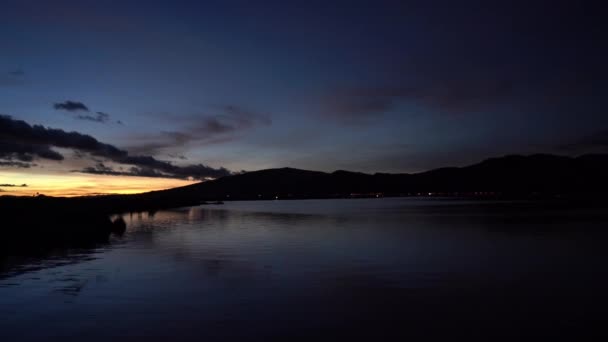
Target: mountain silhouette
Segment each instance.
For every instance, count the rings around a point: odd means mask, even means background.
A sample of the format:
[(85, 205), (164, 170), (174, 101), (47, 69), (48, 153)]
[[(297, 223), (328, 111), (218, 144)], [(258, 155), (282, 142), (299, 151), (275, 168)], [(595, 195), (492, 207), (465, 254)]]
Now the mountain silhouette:
[(228, 176), (215, 180), (157, 192), (157, 194), (195, 198), (202, 200), (243, 200), (281, 198), (324, 198), (370, 196), (402, 196), (426, 194), (449, 195), (487, 195), (517, 197), (540, 196), (552, 196), (603, 195), (608, 189), (608, 155), (586, 155), (578, 157), (569, 157), (541, 154), (527, 156), (513, 155), (497, 158), (492, 158), (471, 166), (442, 168), (414, 174), (392, 174), (382, 173), (368, 174), (341, 170), (329, 173), (288, 168), (269, 169)]

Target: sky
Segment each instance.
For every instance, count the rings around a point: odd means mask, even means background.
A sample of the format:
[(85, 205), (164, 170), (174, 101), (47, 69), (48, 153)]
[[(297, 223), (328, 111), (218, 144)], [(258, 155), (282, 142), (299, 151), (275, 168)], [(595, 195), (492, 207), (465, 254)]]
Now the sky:
[(66, 1), (0, 0), (0, 194), (76, 195), (106, 193), (129, 193), (168, 188), (240, 172), (285, 166), (329, 172), (340, 169), (365, 172), (417, 172), (445, 166), (462, 166), (500, 155), (546, 153), (569, 155), (608, 152), (606, 25), (599, 3), (580, 1), (230, 1)]

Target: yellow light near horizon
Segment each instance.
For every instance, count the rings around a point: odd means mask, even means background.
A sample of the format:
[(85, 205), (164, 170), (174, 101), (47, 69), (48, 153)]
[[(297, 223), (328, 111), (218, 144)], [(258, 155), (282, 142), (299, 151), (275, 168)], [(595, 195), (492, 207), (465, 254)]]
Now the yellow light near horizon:
[(192, 184), (193, 181), (175, 179), (125, 176), (93, 175), (76, 173), (64, 174), (35, 174), (0, 171), (0, 184), (14, 184), (16, 185), (27, 184), (27, 187), (3, 187), (0, 195), (32, 196), (38, 193), (50, 196), (79, 196), (103, 194), (131, 194), (171, 188)]

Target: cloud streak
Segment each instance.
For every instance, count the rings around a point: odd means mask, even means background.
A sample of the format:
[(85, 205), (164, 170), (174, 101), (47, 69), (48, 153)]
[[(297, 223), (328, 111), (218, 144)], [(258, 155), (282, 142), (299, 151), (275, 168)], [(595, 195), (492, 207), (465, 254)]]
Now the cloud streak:
[(89, 108), (84, 104), (82, 102), (74, 101), (67, 100), (67, 101), (53, 104), (53, 108), (56, 110), (62, 110), (70, 112), (74, 112), (79, 111), (89, 112)]
[(134, 166), (126, 169), (122, 168), (117, 170), (102, 163), (98, 163), (94, 166), (86, 167), (81, 170), (74, 171), (79, 172), (104, 175), (127, 176), (166, 178), (171, 174), (173, 178), (184, 179), (195, 178), (195, 179), (218, 178), (231, 174), (231, 172), (224, 168), (214, 168), (200, 164), (181, 166), (176, 166), (169, 163), (156, 160), (157, 161), (149, 161), (142, 162), (140, 160), (139, 166)]
[(175, 120), (187, 123), (182, 130), (162, 131), (158, 134), (141, 136), (137, 137), (138, 143), (128, 148), (130, 152), (145, 154), (157, 154), (167, 149), (178, 149), (183, 148), (189, 145), (210, 145), (234, 140), (239, 132), (243, 132), (256, 126), (265, 126), (273, 124), (271, 119), (266, 115), (253, 112), (238, 106), (228, 105), (219, 107), (219, 114), (203, 114)]
[[(380, 45), (381, 50), (370, 49), (371, 55), (365, 62), (362, 77), (331, 86), (323, 91), (317, 100), (319, 104), (319, 116), (344, 123), (377, 121), (378, 116), (388, 112), (405, 113), (404, 108), (421, 107), (433, 113), (452, 115), (489, 112), (520, 113), (550, 117), (562, 115), (564, 111), (573, 110), (595, 101), (594, 106), (603, 108), (606, 89), (605, 45), (601, 44), (604, 22), (593, 5), (556, 2), (548, 6), (543, 2), (476, 2), (474, 6), (448, 2), (438, 6), (432, 2), (406, 6), (401, 23), (403, 40), (413, 44), (400, 44), (403, 48)], [(604, 115), (603, 111), (587, 115), (597, 117)], [(589, 99), (594, 93), (599, 99)], [(368, 76), (365, 70), (374, 70)]]
[[(53, 108), (56, 110), (66, 111), (74, 114), (74, 119), (81, 120), (100, 123), (107, 123), (111, 122), (111, 118), (110, 114), (104, 112), (98, 111), (92, 113), (88, 106), (81, 102), (68, 100), (67, 101), (53, 104)], [(114, 123), (121, 125), (123, 125), (122, 121), (118, 120)]]
[[(224, 168), (214, 168), (201, 164), (180, 166), (145, 155), (131, 155), (126, 151), (109, 144), (102, 143), (90, 136), (76, 132), (67, 132), (60, 129), (49, 128), (39, 125), (31, 125), (21, 120), (16, 120), (9, 116), (0, 115), (0, 161), (7, 165), (20, 167), (20, 163), (30, 162), (36, 159), (43, 159), (57, 161), (65, 159), (62, 155), (51, 147), (71, 149), (80, 153), (85, 153), (95, 157), (105, 159), (117, 164), (130, 165), (131, 169), (127, 172), (122, 174), (126, 175), (188, 179), (189, 178), (199, 179), (214, 178), (229, 175), (230, 171)], [(120, 172), (106, 167), (101, 168), (99, 164), (92, 168), (84, 168), (81, 172), (104, 174), (116, 174)]]
[(499, 106), (514, 98), (517, 94), (522, 92), (522, 87), (526, 84), (524, 80), (516, 80), (510, 76), (498, 75), (485, 75), (477, 76), (472, 72), (468, 74), (462, 73), (437, 73), (429, 70), (425, 75), (424, 79), (410, 79), (404, 75), (400, 79), (389, 81), (383, 84), (346, 87), (338, 87), (326, 93), (321, 99), (321, 109), (324, 116), (344, 121), (356, 122), (372, 118), (395, 109), (401, 104), (407, 103), (420, 105), (436, 110), (455, 114), (473, 112)]
[(29, 168), (36, 165), (36, 164), (29, 163), (16, 161), (12, 161), (0, 160), (0, 167), (20, 168)]
[(102, 112), (96, 112), (95, 115), (77, 115), (75, 118), (82, 120), (90, 121), (94, 122), (103, 123), (107, 123), (110, 119), (110, 115), (106, 113)]
[(42, 145), (32, 145), (18, 142), (8, 141), (0, 141), (0, 158), (7, 160), (17, 160), (23, 162), (31, 162), (36, 157), (49, 160), (60, 161), (65, 158), (59, 153), (51, 149), (50, 146)]

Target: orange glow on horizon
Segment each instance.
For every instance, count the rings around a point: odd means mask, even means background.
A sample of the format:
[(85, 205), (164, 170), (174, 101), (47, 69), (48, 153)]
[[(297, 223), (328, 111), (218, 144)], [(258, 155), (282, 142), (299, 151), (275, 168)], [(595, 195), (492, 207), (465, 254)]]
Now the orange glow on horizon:
[(63, 196), (67, 197), (93, 195), (108, 194), (131, 194), (172, 188), (192, 184), (197, 181), (163, 178), (158, 178), (125, 176), (93, 175), (76, 173), (64, 174), (35, 174), (0, 171), (0, 184), (14, 184), (16, 185), (27, 184), (27, 187), (1, 187), (0, 196), (6, 195), (27, 196), (32, 196), (38, 193), (49, 196)]

